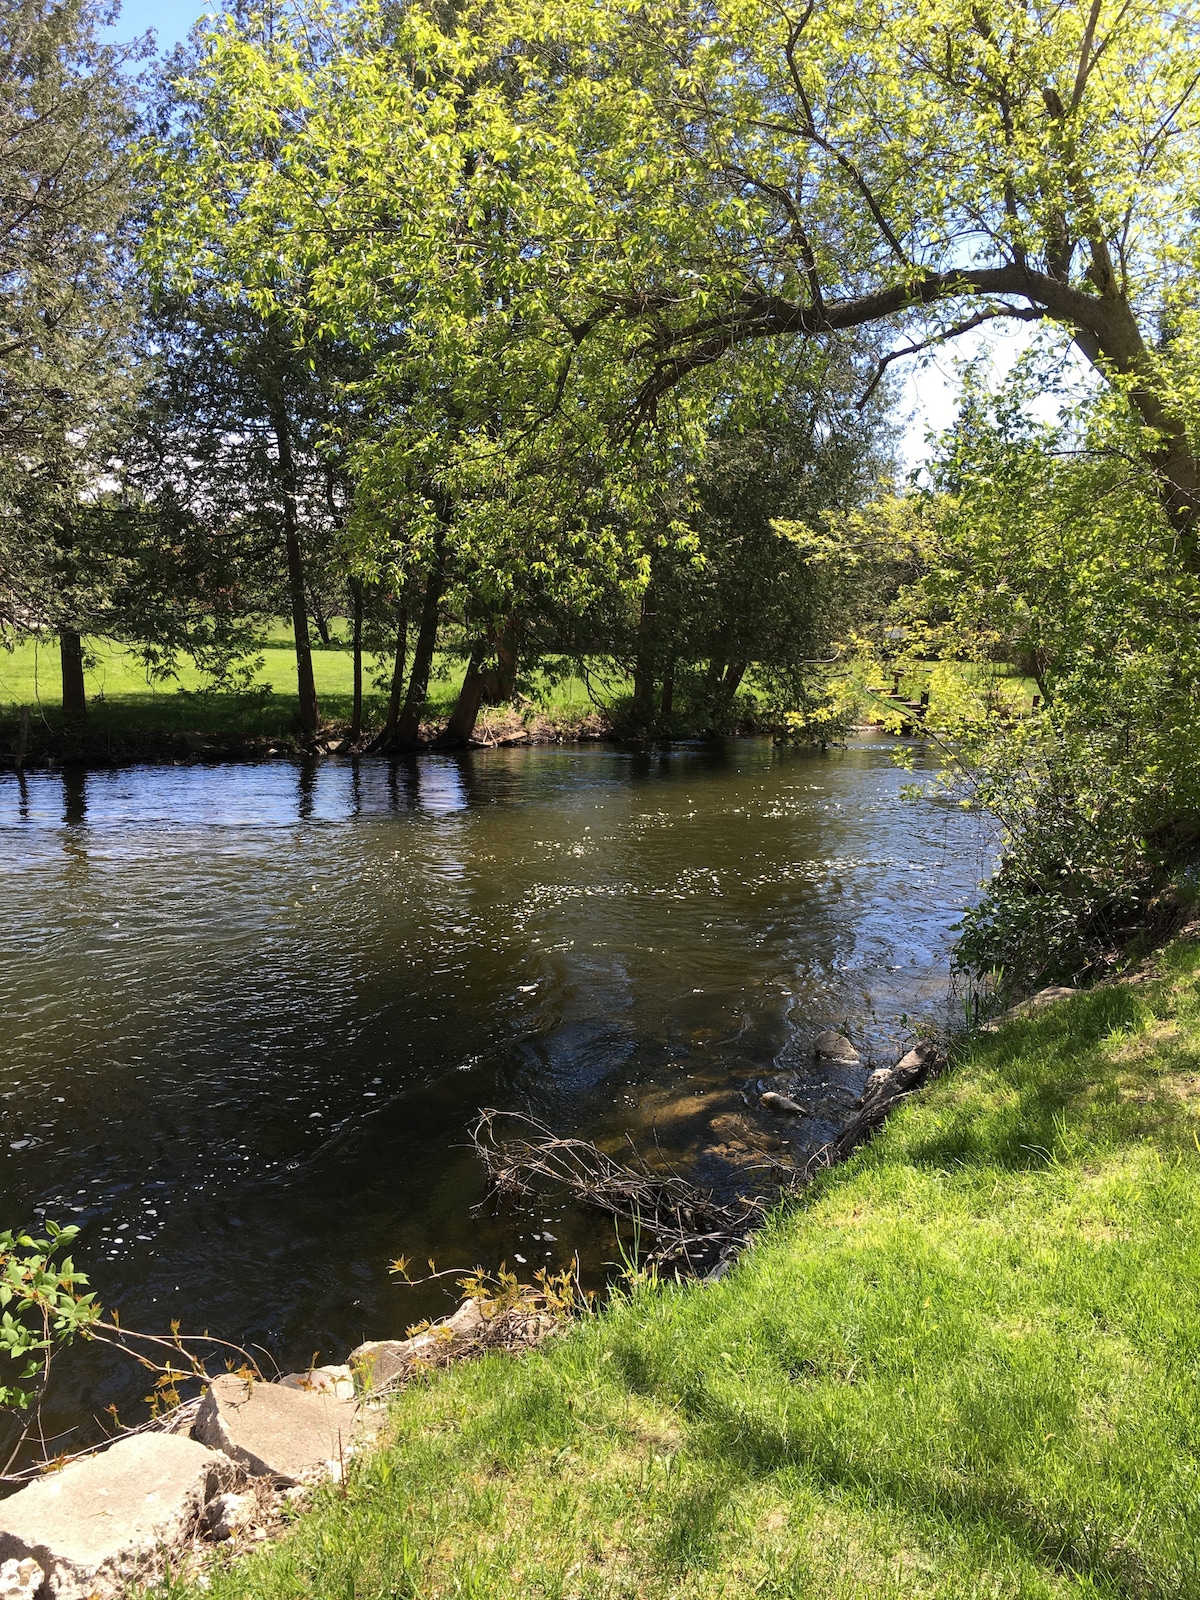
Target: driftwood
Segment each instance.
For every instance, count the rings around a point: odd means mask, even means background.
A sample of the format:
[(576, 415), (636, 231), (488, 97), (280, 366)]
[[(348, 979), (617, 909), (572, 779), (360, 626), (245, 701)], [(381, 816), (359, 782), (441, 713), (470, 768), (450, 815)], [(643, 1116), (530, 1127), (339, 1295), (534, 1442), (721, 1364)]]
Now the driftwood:
[(804, 1168), (803, 1179), (811, 1179), (821, 1170), (842, 1162), (880, 1126), (895, 1105), (923, 1083), (940, 1063), (939, 1047), (928, 1041), (919, 1043), (892, 1068), (877, 1069), (868, 1080), (859, 1109), (834, 1138), (813, 1155)]
[(658, 1172), (634, 1150), (630, 1164), (622, 1163), (584, 1139), (558, 1137), (548, 1128), (525, 1115), (486, 1109), (481, 1111), (471, 1136), (496, 1194), (519, 1197), (533, 1196), (543, 1184), (568, 1191), (579, 1203), (608, 1213), (649, 1236), (652, 1242), (643, 1259), (658, 1265), (673, 1263), (697, 1272), (744, 1244), (748, 1231), (767, 1214), (764, 1199), (740, 1196), (727, 1204), (675, 1175)]

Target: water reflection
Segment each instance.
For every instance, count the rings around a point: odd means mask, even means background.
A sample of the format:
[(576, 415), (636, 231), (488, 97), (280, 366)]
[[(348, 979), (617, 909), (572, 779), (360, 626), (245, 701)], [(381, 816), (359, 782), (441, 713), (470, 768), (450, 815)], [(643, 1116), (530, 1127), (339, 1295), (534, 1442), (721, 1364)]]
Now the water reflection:
[[(385, 1264), (399, 1253), (464, 1265), (524, 1257), (530, 1268), (578, 1245), (595, 1274), (614, 1253), (609, 1227), (556, 1208), (544, 1244), (542, 1219), (471, 1209), (484, 1195), (464, 1134), (478, 1105), (510, 1106), (602, 1139), (652, 1138), (718, 1182), (730, 1140), (716, 1128), (757, 1072), (792, 1070), (822, 1026), (845, 1022), (877, 1057), (900, 1047), (908, 1016), (941, 1004), (951, 927), (986, 866), (986, 842), (961, 811), (905, 804), (884, 741), (820, 759), (751, 744), (638, 755), (600, 749), (507, 750), (396, 761), (174, 767), (0, 777), (5, 916), (0, 928), (0, 1225), (46, 1215), (82, 1224), (80, 1257), (102, 1297), (138, 1326), (165, 1326), (171, 1317), (264, 1344), (286, 1364), (394, 1330), (439, 1306), (392, 1285)], [(136, 1377), (92, 1354), (58, 1408), (62, 1425), (143, 1393)]]

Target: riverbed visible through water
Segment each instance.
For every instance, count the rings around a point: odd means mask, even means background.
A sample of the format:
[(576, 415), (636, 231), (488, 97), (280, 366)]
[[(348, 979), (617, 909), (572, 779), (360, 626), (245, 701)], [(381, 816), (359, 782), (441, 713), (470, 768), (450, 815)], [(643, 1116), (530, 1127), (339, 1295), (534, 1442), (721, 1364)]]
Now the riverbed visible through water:
[[(551, 1127), (618, 1147), (625, 1135), (702, 1183), (738, 1182), (738, 1109), (756, 1081), (809, 1061), (816, 1032), (843, 1026), (871, 1062), (892, 1062), (926, 1020), (947, 1021), (951, 929), (990, 868), (990, 837), (978, 819), (951, 805), (905, 799), (890, 740), (868, 736), (827, 755), (776, 750), (763, 740), (637, 753), (593, 746), (502, 749), (398, 762), (165, 766), (0, 776), (0, 1227), (53, 1219), (82, 1226), (74, 1254), (102, 1301), (138, 1329), (208, 1331), (263, 1349), (285, 1369), (337, 1359), (364, 1337), (400, 1336), (412, 1320), (449, 1309), (445, 1291), (400, 1286), (387, 1269), (400, 1254), (443, 1267), (564, 1265), (577, 1248), (593, 1282), (618, 1255), (611, 1224), (554, 1201), (523, 1209), (490, 1204), (467, 1131), (481, 1105), (529, 1112)], [(48, 1422), (77, 1444), (110, 1401), (136, 1422), (147, 1375), (96, 1350), (66, 1358)]]

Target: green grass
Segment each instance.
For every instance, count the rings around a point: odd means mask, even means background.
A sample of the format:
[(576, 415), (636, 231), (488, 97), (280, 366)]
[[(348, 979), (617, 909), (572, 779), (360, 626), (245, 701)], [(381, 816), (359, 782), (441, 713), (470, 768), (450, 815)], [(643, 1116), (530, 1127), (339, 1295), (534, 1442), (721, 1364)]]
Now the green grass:
[(1157, 982), (1099, 990), (975, 1042), (953, 1072), (895, 1117), (878, 1140), (772, 1224), (733, 1273), (716, 1286), (640, 1285), (604, 1313), (523, 1361), (492, 1357), (408, 1389), (394, 1404), (391, 1441), (355, 1468), (346, 1492), (327, 1487), (280, 1543), (215, 1571), (211, 1600), (593, 1597), (984, 1597), (1200, 1596), (1200, 950), (1181, 944), (1164, 954)]
[[(279, 622), (269, 629), (261, 647), (262, 663), (255, 682), (271, 691), (265, 696), (203, 693), (201, 674), (186, 659), (180, 662), (177, 679), (164, 683), (149, 683), (143, 666), (131, 651), (107, 639), (87, 639), (85, 648), (92, 662), (85, 674), (89, 703), (89, 728), (96, 733), (127, 734), (192, 731), (216, 735), (284, 737), (298, 727), (295, 660), (289, 627)], [(12, 650), (0, 649), (0, 721), (12, 721), (18, 707), (26, 704), (55, 724), (62, 704), (58, 643), (24, 640)], [(314, 674), (323, 721), (329, 724), (348, 723), (352, 707), (352, 655), (346, 647), (323, 648), (316, 644), (313, 651)], [(582, 681), (574, 677), (555, 683), (536, 673), (530, 698), (537, 713), (551, 722), (567, 725), (586, 719), (595, 709)], [(450, 713), (463, 676), (464, 662), (448, 654), (437, 657), (429, 694), (430, 716), (442, 720)], [(364, 719), (368, 727), (383, 722), (387, 695), (371, 686), (376, 664), (368, 657), (364, 662)]]

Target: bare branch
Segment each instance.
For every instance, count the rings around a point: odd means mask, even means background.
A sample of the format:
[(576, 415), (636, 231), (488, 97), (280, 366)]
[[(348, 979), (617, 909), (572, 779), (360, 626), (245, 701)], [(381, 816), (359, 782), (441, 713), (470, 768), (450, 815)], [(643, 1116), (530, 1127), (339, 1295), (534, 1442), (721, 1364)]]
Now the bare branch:
[(860, 411), (864, 409), (876, 391), (890, 364), (895, 361), (943, 344), (993, 320), (1012, 319), (1027, 321), (1043, 320), (1048, 314), (1041, 308), (1004, 306), (988, 309), (938, 332), (928, 338), (892, 351), (880, 359), (870, 382), (857, 404)]

